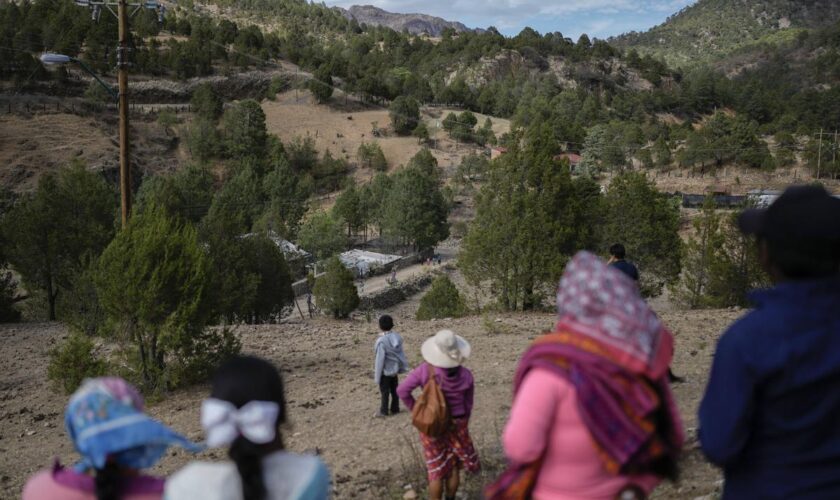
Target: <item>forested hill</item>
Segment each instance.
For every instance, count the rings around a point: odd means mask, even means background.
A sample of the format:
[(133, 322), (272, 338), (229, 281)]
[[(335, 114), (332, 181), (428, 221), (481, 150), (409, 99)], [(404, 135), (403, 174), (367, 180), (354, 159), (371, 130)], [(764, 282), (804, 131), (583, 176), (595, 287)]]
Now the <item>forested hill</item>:
[(774, 44), (795, 38), (804, 29), (826, 27), (840, 19), (840, 1), (834, 0), (701, 0), (669, 18), (666, 22), (643, 33), (632, 32), (610, 40), (615, 45), (624, 49), (633, 48), (643, 54), (650, 54), (664, 60), (674, 67), (687, 67), (716, 60), (753, 45)]

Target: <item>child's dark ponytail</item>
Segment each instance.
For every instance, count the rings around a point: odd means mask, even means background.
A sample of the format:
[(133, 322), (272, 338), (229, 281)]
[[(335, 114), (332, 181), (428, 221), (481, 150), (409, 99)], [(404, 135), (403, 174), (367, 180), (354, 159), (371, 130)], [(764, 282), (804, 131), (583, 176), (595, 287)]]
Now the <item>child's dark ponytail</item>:
[(120, 478), (120, 471), (119, 466), (114, 462), (108, 461), (103, 469), (96, 469), (94, 481), (95, 483), (95, 491), (97, 500), (119, 500)]
[(264, 500), (267, 493), (263, 477), (262, 462), (262, 458), (264, 453), (259, 446), (240, 436), (234, 441), (229, 450), (229, 457), (233, 460), (237, 467), (241, 480), (243, 495), (243, 500)]

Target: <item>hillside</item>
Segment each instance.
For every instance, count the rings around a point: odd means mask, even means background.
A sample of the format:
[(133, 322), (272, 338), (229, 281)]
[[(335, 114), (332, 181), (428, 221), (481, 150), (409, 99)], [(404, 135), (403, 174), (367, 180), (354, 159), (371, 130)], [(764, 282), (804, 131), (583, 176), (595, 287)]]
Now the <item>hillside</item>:
[(354, 5), (349, 10), (336, 7), (348, 20), (354, 20), (361, 25), (388, 27), (398, 32), (406, 31), (415, 35), (425, 34), (434, 37), (440, 37), (445, 29), (451, 29), (457, 32), (470, 31), (463, 23), (448, 21), (439, 17), (416, 13), (402, 14), (389, 12), (371, 5), (358, 6)]
[(663, 59), (674, 67), (685, 67), (715, 60), (747, 47), (764, 43), (774, 43), (794, 38), (801, 29), (825, 27), (840, 19), (840, 3), (835, 0), (701, 0), (670, 17), (664, 23), (642, 33), (632, 32), (609, 40), (615, 45), (624, 49), (636, 49), (639, 53), (652, 55)]

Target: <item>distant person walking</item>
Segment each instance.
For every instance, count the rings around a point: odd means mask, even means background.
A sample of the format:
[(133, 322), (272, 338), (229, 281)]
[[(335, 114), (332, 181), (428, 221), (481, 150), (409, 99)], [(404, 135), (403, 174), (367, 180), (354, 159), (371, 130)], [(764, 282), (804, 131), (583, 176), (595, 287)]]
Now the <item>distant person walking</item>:
[(122, 379), (114, 377), (87, 379), (71, 397), (65, 413), (66, 431), (82, 460), (73, 467), (68, 469), (56, 462), (52, 468), (36, 473), (24, 486), (21, 499), (29, 500), (160, 500), (164, 491), (164, 479), (146, 475), (142, 471), (155, 465), (166, 453), (169, 446), (176, 445), (193, 452), (202, 449), (144, 413), (144, 401), (138, 390)]
[(391, 415), (399, 413), (399, 401), (397, 393), (398, 381), (398, 374), (407, 372), (409, 365), (403, 347), (403, 339), (398, 333), (393, 331), (394, 324), (391, 316), (385, 314), (379, 318), (379, 325), (381, 333), (374, 346), (375, 357), (374, 370), (375, 381), (379, 388), (381, 398), (379, 410), (374, 417), (384, 417), (389, 415), (389, 410)]
[(209, 446), (227, 448), (230, 462), (193, 462), (174, 474), (166, 483), (165, 500), (323, 500), (330, 498), (330, 481), (328, 469), (317, 456), (294, 454), (285, 450), (280, 428), (287, 420), (286, 403), (282, 378), (277, 368), (267, 361), (254, 357), (234, 357), (222, 365), (213, 376), (210, 397), (204, 400), (201, 407), (201, 423)]
[(608, 262), (609, 265), (621, 271), (633, 280), (637, 282), (639, 281), (639, 273), (637, 267), (629, 261), (625, 260), (626, 254), (626, 250), (623, 244), (617, 243), (610, 247), (609, 251), (611, 256)]
[(468, 427), (474, 400), (474, 382), (472, 373), (461, 364), (470, 356), (471, 350), (468, 341), (449, 330), (442, 330), (424, 342), (421, 352), (425, 362), (411, 372), (398, 389), (399, 396), (408, 409), (413, 409), (416, 401), (412, 394), (415, 389), (425, 386), (430, 377), (434, 377), (443, 394), (451, 421), (446, 432), (436, 437), (419, 433), (426, 463), (429, 486), (430, 500), (441, 500), (444, 496), (448, 500), (455, 499), (460, 483), (460, 469), (474, 474), (480, 470), (480, 462), (469, 433)]
[(677, 474), (677, 459), (683, 443), (682, 423), (667, 380), (667, 371), (672, 353), (672, 337), (640, 295), (632, 281), (593, 254), (581, 251), (568, 265), (560, 283), (557, 299), (559, 319), (555, 332), (538, 338), (525, 353), (517, 368), (514, 384), (514, 400), (502, 442), (511, 465), (486, 492), (489, 500), (532, 498), (542, 500), (578, 499), (603, 500), (645, 498), (663, 478), (675, 479)]
[(706, 456), (725, 471), (723, 499), (759, 498), (764, 499), (840, 499), (840, 347), (840, 200), (832, 198), (821, 186), (790, 187), (769, 208), (748, 210), (738, 220), (743, 233), (757, 236), (759, 260), (775, 284), (773, 288), (751, 295), (756, 308), (732, 325), (719, 340), (706, 392), (699, 410), (699, 439)]

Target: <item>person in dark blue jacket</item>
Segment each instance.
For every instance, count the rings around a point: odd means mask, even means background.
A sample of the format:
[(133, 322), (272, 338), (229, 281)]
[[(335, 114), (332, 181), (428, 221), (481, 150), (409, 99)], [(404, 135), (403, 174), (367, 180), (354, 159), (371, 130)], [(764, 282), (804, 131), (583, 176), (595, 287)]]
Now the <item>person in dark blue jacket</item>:
[(770, 208), (745, 211), (738, 221), (743, 232), (757, 236), (760, 260), (775, 284), (773, 288), (752, 294), (755, 309), (731, 326), (719, 340), (708, 385), (699, 412), (699, 439), (707, 459), (725, 469), (724, 499), (840, 499), (840, 200), (832, 198), (821, 186), (790, 187)]
[(611, 256), (608, 262), (609, 265), (619, 270), (635, 281), (639, 282), (639, 272), (635, 265), (625, 260), (626, 252), (624, 245), (617, 243), (610, 247), (609, 251)]

